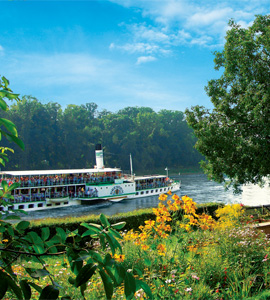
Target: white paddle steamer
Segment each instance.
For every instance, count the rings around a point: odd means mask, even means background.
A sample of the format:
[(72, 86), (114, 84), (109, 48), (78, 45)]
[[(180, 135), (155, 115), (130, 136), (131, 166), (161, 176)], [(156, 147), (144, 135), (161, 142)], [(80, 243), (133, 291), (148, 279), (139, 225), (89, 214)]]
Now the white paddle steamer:
[(33, 211), (75, 205), (86, 204), (90, 204), (97, 201), (108, 201), (117, 202), (126, 199), (157, 195), (170, 191), (175, 192), (180, 190), (180, 182), (174, 181), (167, 176), (161, 175), (134, 176), (132, 168), (132, 160), (131, 163), (131, 174), (127, 175), (123, 174), (120, 168), (105, 168), (103, 160), (103, 149), (99, 143), (96, 147), (96, 168), (88, 169), (45, 170), (29, 171), (6, 171), (0, 172), (0, 181), (4, 180), (10, 185), (16, 181), (21, 185), (13, 191), (13, 199), (9, 199), (7, 206), (0, 206), (0, 211), (9, 210), (16, 210)]

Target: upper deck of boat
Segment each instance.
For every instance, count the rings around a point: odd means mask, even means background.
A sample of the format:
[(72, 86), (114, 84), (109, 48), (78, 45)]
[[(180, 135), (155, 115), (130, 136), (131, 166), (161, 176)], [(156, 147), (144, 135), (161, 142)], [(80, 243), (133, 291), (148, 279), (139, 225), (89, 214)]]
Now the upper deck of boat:
[(100, 169), (94, 168), (90, 168), (92, 169), (72, 169), (52, 170), (42, 170), (22, 171), (2, 171), (0, 172), (0, 176), (1, 178), (6, 177), (16, 177), (16, 176), (21, 177), (28, 176), (26, 177), (36, 176), (55, 175), (76, 174), (87, 174), (106, 173), (117, 172), (121, 172), (121, 170), (117, 168), (104, 168)]

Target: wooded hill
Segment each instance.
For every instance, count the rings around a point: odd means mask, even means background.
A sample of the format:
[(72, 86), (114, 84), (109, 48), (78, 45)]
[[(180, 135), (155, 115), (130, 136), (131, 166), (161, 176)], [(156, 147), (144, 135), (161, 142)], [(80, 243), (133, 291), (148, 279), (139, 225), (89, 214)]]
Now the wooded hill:
[[(57, 169), (68, 168), (92, 168), (95, 164), (95, 144), (100, 142), (103, 146), (105, 167), (120, 167), (124, 170), (129, 170), (129, 154), (132, 153), (134, 173), (146, 171), (151, 172), (167, 167), (171, 169), (178, 169), (197, 166), (202, 157), (194, 148), (195, 140), (192, 129), (187, 124), (184, 118), (184, 112), (163, 109), (156, 113), (153, 109), (146, 107), (128, 107), (113, 113), (106, 110), (98, 111), (98, 106), (94, 103), (88, 103), (84, 105), (69, 105), (64, 109), (57, 103), (51, 103), (43, 104), (35, 98), (25, 95), (20, 102), (11, 106), (9, 111), (1, 113), (1, 117), (9, 119), (17, 126), (19, 136), (25, 144), (25, 151), (15, 147), (15, 153), (9, 155), (10, 159), (6, 169), (11, 170)], [(9, 146), (6, 140), (4, 145)]]

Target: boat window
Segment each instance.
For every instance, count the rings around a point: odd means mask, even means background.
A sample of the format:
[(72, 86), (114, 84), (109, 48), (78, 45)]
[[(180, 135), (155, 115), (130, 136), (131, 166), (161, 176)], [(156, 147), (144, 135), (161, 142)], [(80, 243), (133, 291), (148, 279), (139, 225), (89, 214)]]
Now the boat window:
[(160, 192), (162, 192), (162, 189), (160, 189)]
[(24, 209), (24, 205), (20, 205), (19, 204), (18, 209)]
[(137, 195), (140, 193), (136, 192), (136, 196)]
[(58, 206), (62, 203), (55, 203), (56, 206)]
[(64, 202), (64, 205), (68, 205), (70, 203), (68, 202)]
[(153, 190), (151, 190), (151, 193), (153, 193)]
[(141, 192), (141, 195), (145, 193), (143, 192)]
[(8, 210), (13, 210), (14, 208), (14, 206), (10, 206), (9, 205)]
[(38, 203), (38, 207), (43, 207), (43, 203)]
[(48, 207), (52, 206), (52, 204), (48, 203), (50, 204), (45, 205)]
[(5, 209), (2, 207), (0, 207), (0, 211), (3, 211)]
[(146, 191), (146, 194), (150, 193), (148, 192), (150, 191)]
[(30, 204), (29, 203), (28, 208), (34, 208), (34, 204)]
[(156, 189), (155, 192), (158, 192), (158, 189)]

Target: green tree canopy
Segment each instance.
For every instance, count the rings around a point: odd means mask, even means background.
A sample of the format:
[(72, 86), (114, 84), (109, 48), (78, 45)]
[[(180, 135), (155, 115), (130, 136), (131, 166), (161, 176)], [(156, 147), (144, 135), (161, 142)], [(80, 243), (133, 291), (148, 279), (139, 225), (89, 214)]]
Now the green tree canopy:
[(190, 110), (186, 110), (187, 120), (194, 130), (198, 140), (195, 147), (206, 157), (207, 161), (202, 164), (204, 169), (211, 179), (221, 182), (225, 181), (226, 176), (230, 178), (230, 185), (237, 189), (239, 184), (252, 183), (263, 183), (265, 177), (269, 176), (270, 168), (270, 52), (270, 16), (257, 16), (253, 24), (248, 28), (243, 28), (231, 20), (229, 24), (230, 28), (227, 33), (223, 52), (215, 52), (215, 69), (223, 71), (219, 79), (209, 81), (206, 91), (214, 106), (212, 111), (200, 106), (194, 107)]

